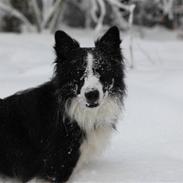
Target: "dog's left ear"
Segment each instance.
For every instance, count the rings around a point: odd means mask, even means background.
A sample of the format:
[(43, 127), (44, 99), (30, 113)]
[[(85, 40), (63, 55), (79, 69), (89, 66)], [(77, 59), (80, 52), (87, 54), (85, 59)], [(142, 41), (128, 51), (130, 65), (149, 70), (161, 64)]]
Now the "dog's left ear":
[(56, 31), (55, 36), (55, 48), (54, 46), (57, 55), (58, 57), (62, 57), (62, 58), (67, 56), (71, 50), (75, 49), (80, 47), (78, 42), (70, 37), (70, 36), (63, 31)]
[(103, 50), (107, 50), (106, 49), (110, 51), (112, 51), (120, 48), (120, 42), (121, 44), (120, 35), (119, 29), (115, 26), (114, 26), (112, 27), (98, 40), (97, 40), (95, 44), (96, 46), (97, 47)]

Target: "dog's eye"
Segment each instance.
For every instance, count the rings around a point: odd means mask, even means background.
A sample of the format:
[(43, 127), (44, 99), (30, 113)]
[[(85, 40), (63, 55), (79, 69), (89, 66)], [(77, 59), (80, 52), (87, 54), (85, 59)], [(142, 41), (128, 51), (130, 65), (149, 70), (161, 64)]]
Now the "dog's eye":
[(103, 83), (108, 82), (109, 84), (112, 79), (112, 74), (111, 70), (110, 70), (106, 68), (107, 69), (104, 69), (100, 70), (102, 69), (96, 70), (96, 71), (100, 78), (100, 79)]
[(79, 75), (80, 75), (82, 70), (76, 70), (76, 74)]
[(74, 72), (73, 70), (73, 74), (74, 74), (78, 77), (82, 76), (83, 75), (85, 70), (84, 71), (83, 67), (77, 67), (77, 70), (76, 68)]
[(111, 71), (111, 67), (112, 66), (108, 65), (103, 66), (105, 65), (99, 65), (96, 69), (95, 67), (95, 71), (101, 75), (110, 75)]
[(85, 64), (83, 60), (81, 59), (74, 59), (70, 61), (71, 66), (78, 70), (83, 70), (83, 69), (85, 66)]
[(107, 72), (110, 72), (111, 70), (111, 66), (109, 65), (108, 64), (105, 68), (106, 73)]

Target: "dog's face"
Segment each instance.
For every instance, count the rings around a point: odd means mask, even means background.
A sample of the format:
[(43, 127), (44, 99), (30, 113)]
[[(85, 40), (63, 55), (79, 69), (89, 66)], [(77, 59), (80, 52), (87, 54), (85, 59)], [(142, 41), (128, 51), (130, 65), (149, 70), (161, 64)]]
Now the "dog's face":
[[(59, 82), (60, 91), (64, 93), (65, 96), (68, 96), (69, 106), (66, 107), (70, 110), (76, 110), (77, 107), (81, 110), (89, 112), (93, 111), (97, 111), (106, 105), (111, 102), (111, 97), (117, 103), (122, 101), (123, 96), (125, 91), (124, 78), (123, 58), (121, 53), (120, 44), (120, 36), (117, 27), (112, 27), (98, 40), (96, 42), (94, 48), (81, 48), (78, 43), (69, 36), (63, 31), (57, 31), (55, 35), (55, 42), (56, 40), (55, 48), (57, 56), (56, 65), (56, 73), (58, 84)], [(76, 113), (76, 111), (72, 111), (72, 113)]]

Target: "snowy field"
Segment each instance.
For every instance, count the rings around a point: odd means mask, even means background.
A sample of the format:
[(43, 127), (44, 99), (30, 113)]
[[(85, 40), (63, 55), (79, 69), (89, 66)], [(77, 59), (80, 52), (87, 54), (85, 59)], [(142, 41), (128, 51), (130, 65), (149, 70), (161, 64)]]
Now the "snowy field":
[[(146, 32), (146, 38), (140, 39), (137, 35), (134, 39), (134, 48), (135, 70), (126, 70), (126, 81), (128, 89), (128, 95), (125, 101), (125, 108), (122, 113), (118, 126), (118, 130), (114, 135), (111, 144), (105, 153), (95, 161), (89, 164), (78, 174), (74, 178), (75, 183), (83, 182), (114, 183), (122, 182), (127, 183), (172, 182), (183, 182), (183, 42), (179, 41), (173, 33), (156, 30)], [(54, 43), (53, 36), (49, 35), (36, 35), (32, 34), (28, 35), (0, 34), (0, 98), (5, 97), (17, 91), (40, 84), (48, 79), (52, 76), (54, 56), (54, 52), (52, 48)], [(83, 32), (78, 30), (70, 30), (69, 33), (79, 40), (82, 46), (93, 46), (94, 33), (87, 31)], [(129, 53), (128, 49), (129, 41), (129, 36), (123, 36), (123, 40), (122, 47), (126, 59), (127, 66), (129, 62)]]

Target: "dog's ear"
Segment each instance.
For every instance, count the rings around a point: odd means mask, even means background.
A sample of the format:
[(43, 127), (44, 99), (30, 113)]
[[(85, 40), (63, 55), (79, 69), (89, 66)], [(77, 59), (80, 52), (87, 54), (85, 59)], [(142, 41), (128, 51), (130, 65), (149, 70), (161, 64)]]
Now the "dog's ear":
[(63, 31), (56, 31), (55, 36), (55, 46), (54, 46), (56, 53), (58, 57), (64, 57), (68, 55), (71, 50), (75, 49), (80, 47), (79, 43), (75, 40), (73, 39), (67, 34)]
[(120, 35), (119, 29), (115, 26), (114, 26), (112, 27), (99, 39), (95, 42), (96, 47), (98, 47), (100, 49), (105, 50), (107, 49), (109, 51), (115, 51), (115, 50), (120, 48), (120, 42), (121, 44)]

